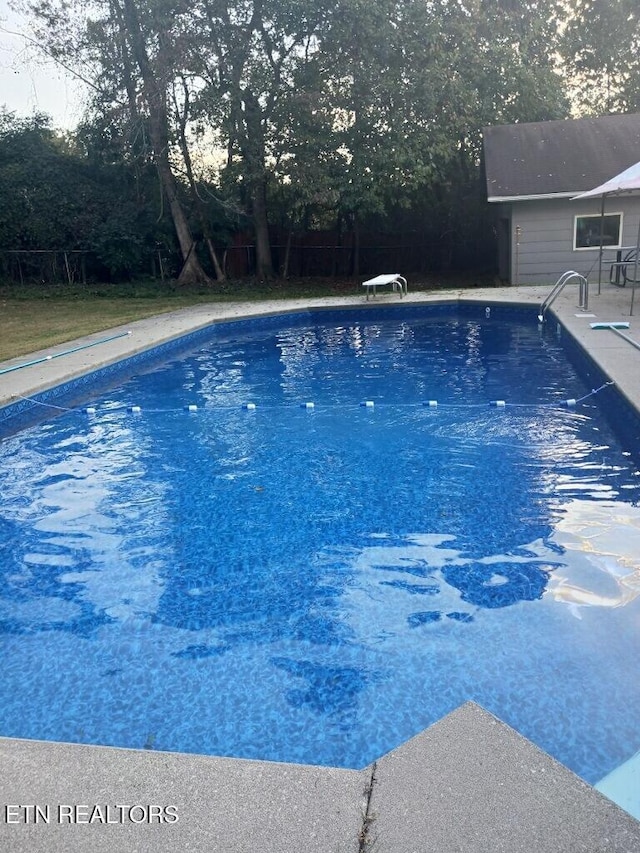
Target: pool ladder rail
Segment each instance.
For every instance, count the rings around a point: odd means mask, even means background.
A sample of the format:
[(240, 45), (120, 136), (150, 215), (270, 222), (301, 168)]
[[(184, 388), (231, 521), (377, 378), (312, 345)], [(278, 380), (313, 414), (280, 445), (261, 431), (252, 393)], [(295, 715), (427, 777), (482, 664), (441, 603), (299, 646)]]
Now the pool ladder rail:
[(579, 286), (579, 301), (578, 308), (585, 311), (588, 311), (588, 300), (589, 296), (588, 289), (588, 282), (585, 276), (573, 270), (569, 270), (561, 275), (557, 281), (548, 297), (542, 303), (539, 310), (538, 319), (540, 323), (544, 323), (546, 312), (563, 290), (566, 285), (573, 279), (577, 279)]

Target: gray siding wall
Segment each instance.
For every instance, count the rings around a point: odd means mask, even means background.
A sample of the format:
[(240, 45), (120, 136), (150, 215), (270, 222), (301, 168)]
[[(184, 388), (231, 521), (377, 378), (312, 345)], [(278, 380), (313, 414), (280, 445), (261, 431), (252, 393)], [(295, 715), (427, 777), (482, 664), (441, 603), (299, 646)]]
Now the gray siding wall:
[[(601, 199), (574, 201), (570, 199), (551, 200), (514, 202), (511, 206), (511, 284), (554, 284), (565, 271), (574, 270), (588, 277), (590, 282), (598, 282), (599, 249), (573, 250), (575, 216), (600, 214)], [(635, 246), (638, 239), (638, 226), (640, 218), (640, 197), (626, 196), (610, 196), (605, 201), (605, 213), (623, 213), (623, 246)], [(602, 281), (609, 283), (609, 267), (607, 261), (615, 260), (615, 250), (605, 249)], [(518, 240), (516, 228), (521, 227)]]

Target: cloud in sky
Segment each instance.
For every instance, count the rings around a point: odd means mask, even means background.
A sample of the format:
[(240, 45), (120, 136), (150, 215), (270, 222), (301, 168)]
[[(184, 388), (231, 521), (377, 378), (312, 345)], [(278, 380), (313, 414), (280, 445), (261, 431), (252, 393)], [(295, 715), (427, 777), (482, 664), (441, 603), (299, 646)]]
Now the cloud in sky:
[(35, 111), (45, 112), (51, 116), (55, 127), (62, 129), (73, 129), (82, 117), (83, 85), (51, 60), (37, 53), (37, 49), (18, 34), (23, 33), (29, 34), (29, 27), (26, 19), (10, 9), (7, 0), (0, 0), (0, 105), (23, 116), (31, 115)]

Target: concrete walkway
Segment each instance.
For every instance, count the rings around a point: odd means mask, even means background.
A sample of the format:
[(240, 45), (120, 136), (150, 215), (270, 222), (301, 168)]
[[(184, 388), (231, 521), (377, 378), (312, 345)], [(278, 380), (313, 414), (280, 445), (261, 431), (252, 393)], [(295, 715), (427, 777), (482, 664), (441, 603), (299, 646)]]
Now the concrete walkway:
[(477, 853), (636, 853), (640, 848), (640, 824), (521, 736), (472, 703), (468, 703), (365, 770), (359, 771), (6, 739), (0, 739), (0, 850), (10, 853), (234, 853)]
[[(640, 823), (512, 730), (470, 702), (363, 771), (358, 771), (0, 738), (0, 850), (9, 853), (168, 853), (172, 851), (200, 851), (208, 853), (443, 853), (635, 853), (640, 850)], [(201, 306), (147, 320), (0, 365), (0, 405), (9, 404), (213, 322), (257, 314), (365, 304), (364, 296), (353, 298)], [(640, 322), (629, 316), (630, 292), (608, 286), (590, 298), (590, 316), (576, 308), (576, 287), (569, 287), (553, 307), (564, 326), (616, 383), (622, 394), (640, 409), (640, 353), (627, 338), (640, 343)], [(503, 302), (539, 304), (550, 288), (510, 288), (409, 295), (408, 301), (476, 301), (486, 305)], [(624, 337), (610, 330), (593, 330), (591, 322), (630, 321)], [(369, 302), (370, 307), (399, 301), (397, 295), (385, 294)], [(60, 355), (91, 342), (96, 346)], [(130, 329), (131, 334), (96, 343)]]

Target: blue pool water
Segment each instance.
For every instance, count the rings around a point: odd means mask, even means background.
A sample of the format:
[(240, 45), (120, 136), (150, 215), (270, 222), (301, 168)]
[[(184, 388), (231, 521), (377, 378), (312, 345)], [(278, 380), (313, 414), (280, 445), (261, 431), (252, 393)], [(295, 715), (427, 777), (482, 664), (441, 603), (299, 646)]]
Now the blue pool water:
[(0, 446), (0, 643), (3, 665), (0, 694), (0, 735), (343, 766), (360, 768), (472, 698), (593, 783), (640, 749), (640, 678), (640, 522), (637, 448), (619, 443), (602, 415), (610, 388), (568, 408), (562, 401), (590, 394), (553, 334), (540, 332), (534, 318), (470, 316), (415, 309), (306, 315), (213, 328), (209, 342), (185, 355), (137, 369), (120, 387), (86, 393), (96, 412), (68, 411), (4, 439)]

